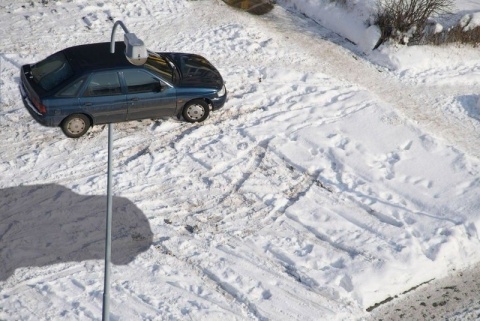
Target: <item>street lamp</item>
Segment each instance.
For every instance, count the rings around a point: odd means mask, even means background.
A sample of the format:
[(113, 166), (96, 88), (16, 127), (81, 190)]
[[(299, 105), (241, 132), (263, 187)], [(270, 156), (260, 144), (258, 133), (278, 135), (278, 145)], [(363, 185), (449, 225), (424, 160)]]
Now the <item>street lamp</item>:
[[(112, 209), (112, 160), (113, 138), (113, 128), (111, 122), (108, 125), (108, 157), (107, 180), (107, 204), (106, 227), (105, 254), (104, 292), (103, 297), (103, 302), (102, 321), (109, 321), (110, 288), (110, 274), (111, 252), (111, 231)], [(134, 33), (130, 33), (123, 23), (122, 21), (116, 21), (112, 30), (110, 52), (115, 54), (115, 44), (114, 37), (117, 26), (120, 25), (125, 32), (124, 41), (126, 46), (125, 55), (129, 62), (135, 65), (143, 65), (146, 61), (148, 57), (148, 52), (142, 40), (138, 39)]]
[(130, 63), (137, 65), (143, 65), (146, 61), (148, 57), (148, 53), (146, 48), (142, 40), (138, 39), (134, 33), (130, 33), (122, 21), (118, 20), (115, 23), (112, 30), (111, 39), (111, 43), (110, 50), (112, 54), (115, 52), (115, 43), (114, 39), (115, 33), (117, 26), (121, 26), (125, 33), (124, 37), (124, 41), (126, 46), (125, 54)]

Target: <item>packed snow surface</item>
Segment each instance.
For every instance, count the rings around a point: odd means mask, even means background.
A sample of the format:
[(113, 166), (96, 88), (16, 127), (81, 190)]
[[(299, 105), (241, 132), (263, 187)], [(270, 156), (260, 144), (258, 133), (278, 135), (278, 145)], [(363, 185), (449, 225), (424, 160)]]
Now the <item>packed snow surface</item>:
[(382, 47), (377, 51), (365, 50), (375, 34), (361, 18), (347, 21), (360, 27), (355, 35), (366, 41), (355, 45), (343, 33), (342, 12), (348, 17), (348, 10), (331, 7), (330, 30), (321, 26), (321, 16), (310, 14), (314, 1), (280, 1), (270, 13), (259, 18), (231, 8), (221, 1), (152, 0), (132, 1), (13, 1), (0, 0), (1, 53), (0, 58), (0, 125), (2, 129), (0, 168), (0, 320), (101, 320), (103, 286), (103, 249), (106, 205), (107, 127), (95, 126), (82, 139), (67, 139), (58, 128), (43, 127), (34, 121), (23, 106), (18, 89), (20, 65), (35, 62), (65, 47), (91, 42), (109, 41), (113, 21), (120, 20), (153, 50), (190, 52), (204, 55), (219, 69), (227, 84), (229, 98), (225, 106), (202, 124), (190, 124), (171, 118), (114, 124), (113, 225), (111, 320), (368, 320), (372, 306), (413, 288), (471, 266), (480, 261), (478, 229), (480, 222), (480, 110), (479, 97), (480, 71), (479, 48), (460, 47)]

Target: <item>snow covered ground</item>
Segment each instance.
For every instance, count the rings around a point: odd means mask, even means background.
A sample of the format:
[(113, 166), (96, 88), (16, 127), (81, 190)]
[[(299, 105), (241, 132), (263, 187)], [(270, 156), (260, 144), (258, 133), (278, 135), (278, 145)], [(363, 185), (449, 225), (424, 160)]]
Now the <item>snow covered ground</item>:
[[(365, 320), (373, 317), (366, 309), (427, 282), (457, 273), (480, 262), (478, 227), (480, 223), (480, 103), (480, 63), (478, 47), (383, 47), (373, 53), (344, 39), (341, 20), (323, 29), (317, 16), (299, 14), (311, 1), (280, 2), (267, 16), (252, 16), (231, 8), (219, 0), (189, 1), (183, 0), (93, 1), (82, 0), (13, 2), (0, 0), (0, 94), (2, 139), (0, 143), (0, 320), (101, 320), (103, 286), (103, 241), (106, 183), (107, 130), (102, 126), (94, 127), (85, 137), (75, 140), (64, 137), (60, 129), (42, 127), (33, 120), (22, 105), (18, 90), (19, 66), (36, 61), (67, 46), (109, 40), (113, 21), (120, 19), (153, 50), (194, 52), (205, 56), (217, 66), (227, 82), (229, 101), (204, 124), (189, 124), (173, 119), (114, 124), (114, 210), (111, 320)], [(480, 10), (472, 1), (458, 1), (459, 10)]]

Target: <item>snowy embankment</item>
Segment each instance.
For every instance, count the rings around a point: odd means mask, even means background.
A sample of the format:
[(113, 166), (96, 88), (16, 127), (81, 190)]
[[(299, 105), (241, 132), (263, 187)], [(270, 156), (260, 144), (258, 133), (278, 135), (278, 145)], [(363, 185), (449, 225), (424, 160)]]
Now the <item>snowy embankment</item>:
[[(220, 1), (118, 1), (114, 4), (81, 0), (30, 5), (0, 0), (0, 27), (4, 32), (1, 61), (1, 148), (0, 258), (3, 273), (0, 280), (0, 320), (99, 320), (101, 315), (103, 263), (101, 256), (104, 209), (100, 201), (106, 191), (106, 130), (100, 125), (79, 141), (65, 138), (59, 129), (40, 127), (24, 110), (17, 90), (19, 65), (38, 60), (69, 45), (109, 40), (113, 20), (120, 19), (154, 50), (195, 52), (204, 55), (218, 67), (227, 82), (230, 97), (224, 109), (214, 113), (205, 123), (192, 125), (173, 119), (115, 124), (114, 163), (114, 237), (111, 311), (115, 320), (353, 320), (369, 317), (366, 309), (390, 296), (479, 261), (477, 228), (480, 217), (480, 179), (477, 77), (479, 62), (461, 59), (462, 49), (447, 51), (459, 63), (449, 70), (447, 62), (408, 74), (399, 54), (399, 68), (391, 72), (368, 61), (390, 58), (385, 52), (358, 56), (333, 41), (350, 48), (351, 44), (322, 27), (279, 6), (262, 18), (233, 10)], [(458, 75), (446, 83), (444, 75)]]
[(379, 28), (375, 26), (372, 11), (376, 4), (375, 0), (345, 2), (343, 6), (341, 1), (322, 1), (288, 0), (281, 0), (278, 2), (285, 7), (294, 11), (297, 11), (316, 21), (324, 27), (330, 29), (356, 45), (361, 50), (365, 52), (370, 52), (379, 41), (381, 33)]

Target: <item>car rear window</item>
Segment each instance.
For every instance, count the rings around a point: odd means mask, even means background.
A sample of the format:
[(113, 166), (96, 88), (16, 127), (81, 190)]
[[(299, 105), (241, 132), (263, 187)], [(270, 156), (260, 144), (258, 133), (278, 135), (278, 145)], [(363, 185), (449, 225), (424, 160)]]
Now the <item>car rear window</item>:
[(49, 91), (69, 78), (73, 75), (73, 71), (64, 54), (60, 52), (50, 56), (43, 60), (31, 66), (31, 71), (35, 82), (46, 91)]

